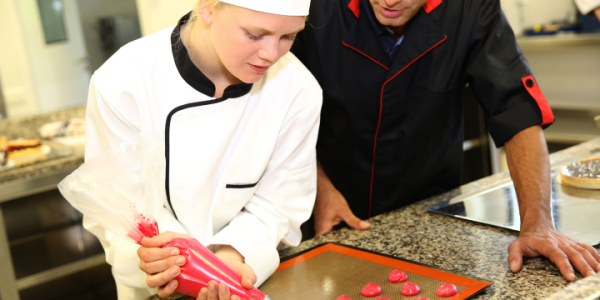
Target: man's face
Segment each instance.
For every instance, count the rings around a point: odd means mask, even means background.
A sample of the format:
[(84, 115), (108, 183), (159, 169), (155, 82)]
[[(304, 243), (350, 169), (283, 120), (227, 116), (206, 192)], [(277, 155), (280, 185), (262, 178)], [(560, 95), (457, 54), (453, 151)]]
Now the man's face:
[(369, 0), (374, 13), (377, 19), (382, 25), (390, 27), (401, 27), (407, 24), (423, 5), (428, 0)]

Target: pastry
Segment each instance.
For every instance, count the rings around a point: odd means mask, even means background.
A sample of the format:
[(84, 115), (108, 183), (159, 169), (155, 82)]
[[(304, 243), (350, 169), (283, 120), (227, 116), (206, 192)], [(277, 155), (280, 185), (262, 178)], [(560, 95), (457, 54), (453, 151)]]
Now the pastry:
[(576, 162), (563, 165), (560, 169), (560, 173), (559, 180), (562, 184), (579, 188), (592, 189), (600, 189), (600, 157), (596, 157), (592, 158), (584, 159)]
[(14, 151), (23, 149), (36, 147), (41, 145), (40, 140), (34, 139), (18, 139), (16, 140), (11, 140), (7, 141), (7, 151), (11, 152)]
[(407, 296), (413, 296), (419, 293), (420, 291), (420, 287), (416, 284), (410, 282), (406, 282), (402, 288), (401, 290), (401, 294)]
[(369, 297), (373, 297), (378, 295), (381, 294), (382, 290), (380, 286), (376, 284), (372, 283), (369, 283), (362, 289), (361, 294), (364, 296)]
[(403, 271), (399, 270), (396, 269), (391, 272), (388, 278), (389, 281), (393, 283), (397, 283), (405, 281), (409, 278), (408, 277)]
[(439, 297), (449, 297), (457, 293), (457, 288), (455, 285), (449, 284), (442, 284), (438, 289), (436, 295)]
[[(4, 164), (11, 162), (16, 167), (33, 163), (47, 159), (47, 155), (51, 150), (49, 146), (43, 145), (36, 139), (18, 139), (16, 140), (10, 140), (6, 141), (4, 155), (5, 159)], [(2, 147), (3, 139), (0, 137), (0, 148)]]

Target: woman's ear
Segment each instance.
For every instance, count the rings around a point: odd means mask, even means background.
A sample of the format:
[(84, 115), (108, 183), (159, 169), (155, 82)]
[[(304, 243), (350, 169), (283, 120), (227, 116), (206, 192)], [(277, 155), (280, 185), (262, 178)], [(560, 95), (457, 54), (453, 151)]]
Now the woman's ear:
[(212, 24), (213, 18), (214, 18), (214, 14), (213, 11), (205, 7), (202, 6), (198, 8), (199, 10), (199, 15), (202, 20), (204, 24), (208, 25)]

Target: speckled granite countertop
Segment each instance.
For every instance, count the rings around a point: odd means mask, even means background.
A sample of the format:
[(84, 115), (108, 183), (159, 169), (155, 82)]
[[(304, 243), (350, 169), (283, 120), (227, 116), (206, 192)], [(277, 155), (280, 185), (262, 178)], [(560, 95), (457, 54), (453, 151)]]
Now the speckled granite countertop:
[[(427, 212), (427, 208), (449, 198), (462, 194), (485, 189), (509, 179), (508, 171), (473, 182), (451, 191), (413, 204), (389, 213), (383, 214), (370, 219), (371, 229), (364, 231), (341, 229), (320, 237), (303, 242), (297, 247), (280, 250), (280, 256), (283, 258), (324, 243), (334, 242), (361, 248), (417, 262), (439, 268), (496, 282), (473, 299), (528, 299), (537, 300), (546, 299), (577, 300), (597, 298), (581, 298), (581, 295), (593, 295), (600, 292), (600, 275), (582, 280), (578, 273), (580, 279), (575, 283), (568, 283), (561, 275), (558, 269), (546, 258), (525, 259), (523, 269), (514, 275), (510, 270), (507, 260), (507, 247), (517, 238), (517, 232)], [(556, 166), (572, 160), (598, 153), (600, 156), (600, 138), (556, 153), (550, 156), (552, 166)], [(155, 296), (148, 299), (161, 299)]]
[[(25, 138), (39, 138), (38, 128), (45, 123), (59, 121), (66, 121), (72, 118), (83, 118), (85, 115), (85, 106), (81, 106), (74, 108), (20, 118), (8, 119), (0, 120), (0, 135), (6, 135), (8, 139)], [(30, 165), (7, 170), (0, 172), (0, 184), (16, 180), (25, 179), (61, 170), (79, 166), (83, 163), (83, 154), (75, 151), (72, 155), (48, 160)]]

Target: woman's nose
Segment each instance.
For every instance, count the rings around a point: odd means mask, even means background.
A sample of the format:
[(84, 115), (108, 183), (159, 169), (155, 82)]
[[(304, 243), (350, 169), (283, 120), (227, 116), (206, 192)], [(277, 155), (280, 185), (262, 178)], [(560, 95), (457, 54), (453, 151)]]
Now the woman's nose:
[(266, 44), (258, 51), (258, 54), (259, 58), (270, 62), (275, 62), (279, 57), (278, 58), (279, 52), (279, 43), (277, 42), (270, 42)]

